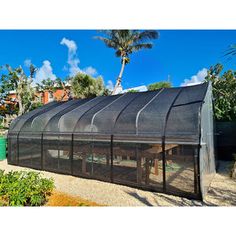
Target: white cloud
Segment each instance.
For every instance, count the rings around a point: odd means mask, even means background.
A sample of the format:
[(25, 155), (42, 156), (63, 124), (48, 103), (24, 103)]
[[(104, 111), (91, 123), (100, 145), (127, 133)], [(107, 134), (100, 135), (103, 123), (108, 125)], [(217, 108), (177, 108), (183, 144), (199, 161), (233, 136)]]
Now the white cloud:
[(30, 67), (31, 63), (32, 65), (31, 59), (26, 59), (24, 60), (24, 64), (26, 67)]
[(77, 47), (76, 43), (72, 40), (66, 39), (68, 38), (63, 38), (60, 43), (62, 45), (63, 45), (67, 46), (68, 50), (68, 58), (67, 62), (69, 66), (69, 75), (72, 76), (73, 76), (79, 72), (81, 72), (81, 70), (78, 65), (79, 65), (80, 61), (78, 57), (77, 56)]
[(64, 45), (68, 48), (68, 58), (67, 60), (68, 66), (69, 67), (65, 66), (63, 68), (64, 71), (69, 70), (69, 76), (73, 76), (80, 72), (80, 73), (84, 73), (92, 76), (96, 76), (97, 74), (97, 73), (96, 69), (91, 66), (89, 66), (83, 69), (82, 70), (79, 66), (80, 61), (77, 55), (77, 46), (75, 42), (76, 41), (70, 40), (64, 37), (59, 44)]
[(38, 69), (36, 73), (34, 82), (37, 83), (41, 83), (43, 79), (44, 80), (45, 80), (49, 78), (49, 79), (54, 80), (56, 79), (56, 75), (53, 72), (53, 70), (51, 64), (48, 60), (44, 60), (46, 61), (43, 61), (43, 65)]
[(195, 75), (191, 76), (191, 79), (185, 79), (183, 83), (181, 83), (181, 86), (187, 86), (194, 85), (202, 83), (207, 75), (207, 69), (205, 68), (201, 69), (203, 70), (197, 71), (199, 72)]
[(77, 47), (76, 43), (72, 40), (66, 39), (65, 37), (61, 40), (60, 44), (62, 45), (66, 45), (68, 47), (69, 51), (69, 53), (74, 54), (76, 54), (77, 48)]
[(108, 90), (113, 91), (114, 87), (114, 85), (112, 81), (110, 80), (108, 80), (106, 87)]
[(83, 69), (84, 74), (85, 73), (92, 76), (96, 76), (97, 74), (97, 73), (96, 69), (90, 66)]

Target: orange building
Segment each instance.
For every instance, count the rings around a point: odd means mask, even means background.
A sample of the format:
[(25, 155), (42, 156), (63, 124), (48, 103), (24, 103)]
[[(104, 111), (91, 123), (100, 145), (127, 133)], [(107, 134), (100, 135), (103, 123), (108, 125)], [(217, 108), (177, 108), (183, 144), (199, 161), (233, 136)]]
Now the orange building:
[[(46, 104), (53, 101), (67, 101), (69, 98), (68, 93), (69, 95), (69, 90), (68, 88), (65, 92), (63, 89), (57, 89), (53, 92), (49, 92), (51, 91), (47, 90), (40, 92), (36, 92), (35, 94), (37, 98), (38, 102), (40, 102), (44, 104)], [(11, 103), (15, 101), (16, 99), (16, 93), (15, 91), (11, 91), (8, 96), (9, 100), (10, 101), (4, 101), (7, 103)]]
[(38, 96), (40, 100), (39, 102), (43, 102), (41, 103), (46, 104), (49, 102), (54, 101), (67, 101), (69, 99), (68, 95), (67, 91), (66, 93), (63, 89), (57, 89), (56, 91), (52, 92), (51, 92), (47, 90), (40, 92), (36, 93), (36, 96)]

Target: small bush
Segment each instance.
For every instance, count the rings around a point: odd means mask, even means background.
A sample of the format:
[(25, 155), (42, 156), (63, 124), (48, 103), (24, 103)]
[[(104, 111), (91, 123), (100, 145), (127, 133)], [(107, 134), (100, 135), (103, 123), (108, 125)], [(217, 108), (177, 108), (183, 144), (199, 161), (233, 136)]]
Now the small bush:
[(42, 178), (39, 173), (35, 172), (17, 171), (12, 171), (8, 173), (4, 173), (4, 171), (0, 170), (0, 206), (40, 206), (46, 204), (47, 198), (51, 193), (54, 187), (54, 183), (53, 179)]

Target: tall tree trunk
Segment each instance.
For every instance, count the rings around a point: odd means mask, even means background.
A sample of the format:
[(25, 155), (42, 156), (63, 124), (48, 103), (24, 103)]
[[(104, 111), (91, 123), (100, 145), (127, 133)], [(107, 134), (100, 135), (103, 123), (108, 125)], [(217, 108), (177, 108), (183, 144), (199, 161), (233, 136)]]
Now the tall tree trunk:
[(20, 95), (18, 93), (17, 97), (19, 108), (18, 116), (22, 115), (24, 112), (24, 108), (22, 103), (22, 99)]
[(121, 81), (123, 74), (125, 66), (125, 57), (122, 57), (122, 64), (120, 72), (118, 78), (117, 78), (115, 86), (113, 90), (112, 95), (115, 95), (119, 86), (121, 85)]

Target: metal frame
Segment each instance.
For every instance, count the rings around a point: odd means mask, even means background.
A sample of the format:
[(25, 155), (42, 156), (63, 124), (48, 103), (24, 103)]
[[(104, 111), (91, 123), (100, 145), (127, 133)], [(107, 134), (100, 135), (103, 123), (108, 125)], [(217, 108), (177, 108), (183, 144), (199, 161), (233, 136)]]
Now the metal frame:
[[(163, 88), (147, 102), (142, 107), (136, 114), (135, 123), (136, 130), (135, 134), (118, 134), (117, 137), (122, 136), (132, 137), (134, 140), (124, 139), (122, 140), (116, 139), (116, 134), (114, 137), (114, 129), (119, 118), (127, 107), (136, 99), (138, 98), (140, 94), (134, 95), (122, 109), (120, 109), (115, 118), (111, 134), (104, 134), (106, 139), (102, 140), (110, 143), (110, 177), (109, 182), (114, 182), (113, 167), (114, 152), (113, 148), (115, 139), (116, 142), (139, 143), (145, 143), (150, 144), (154, 143), (161, 144), (162, 149), (163, 187), (163, 192), (172, 193), (171, 190), (168, 190), (166, 184), (166, 143), (197, 145), (197, 153), (193, 155), (194, 175), (194, 191), (195, 197), (193, 194), (185, 192), (181, 193), (174, 192), (175, 195), (184, 196), (189, 196), (192, 198), (202, 198), (200, 172), (200, 161), (201, 135), (201, 116), (203, 101), (197, 101), (181, 104), (174, 105), (184, 88), (180, 88), (172, 98), (173, 99), (167, 109), (160, 137), (149, 136), (153, 139), (144, 141), (146, 136), (142, 139), (138, 131), (138, 122), (141, 112), (165, 90)], [(199, 110), (199, 117), (198, 121), (199, 135), (198, 143), (190, 141), (187, 142), (183, 141), (174, 142), (166, 141), (166, 133), (168, 120), (173, 107), (193, 104), (201, 102)], [(69, 137), (68, 142), (71, 142), (69, 149), (70, 150), (68, 163), (70, 163), (69, 174), (91, 179), (100, 179), (94, 177), (81, 174), (75, 174), (73, 169), (74, 157), (74, 143), (75, 135), (82, 135), (86, 133), (82, 132), (75, 132), (76, 128), (81, 119), (90, 111), (97, 106), (99, 102), (93, 105), (80, 115), (79, 119), (74, 123), (75, 125), (71, 132), (48, 132), (45, 130), (51, 120), (59, 114), (60, 114), (59, 121), (66, 111), (70, 112), (78, 108), (75, 103), (57, 112), (51, 116), (40, 134), (41, 156), (39, 167), (32, 166), (33, 169), (39, 169), (43, 170), (45, 169), (44, 157), (45, 159), (44, 145), (45, 135), (68, 135)], [(20, 128), (16, 133), (16, 165), (22, 166), (19, 160), (20, 138), (20, 133), (31, 133), (31, 131), (23, 131), (25, 125), (32, 121), (39, 115), (41, 115), (49, 110), (60, 106), (60, 104), (53, 104), (27, 118), (22, 124)], [(94, 152), (92, 146), (95, 142), (102, 141), (101, 133), (87, 133), (87, 135), (91, 136), (90, 142), (92, 142), (91, 149), (92, 153)], [(98, 114), (124, 96), (126, 95), (123, 94), (93, 114), (91, 124), (92, 125), (97, 114)], [(152, 191), (152, 187), (139, 185), (140, 184), (129, 183), (128, 185), (137, 187), (143, 189)], [(79, 106), (82, 107), (95, 100), (96, 98), (89, 100)], [(58, 138), (58, 158), (60, 158), (59, 153), (60, 147), (59, 143), (61, 138)], [(122, 181), (116, 180), (115, 183), (127, 185), (127, 183), (122, 183)], [(62, 171), (58, 168), (57, 173), (67, 174)], [(137, 162), (138, 154), (135, 148), (136, 163)], [(13, 127), (13, 133), (17, 123)], [(96, 135), (100, 135), (98, 139), (96, 139)], [(8, 150), (12, 150), (10, 146)], [(207, 88), (204, 97), (206, 96)], [(102, 102), (105, 99), (101, 99)], [(8, 136), (9, 140), (10, 136)], [(160, 138), (160, 140), (156, 139)], [(105, 181), (107, 180), (101, 179)]]

